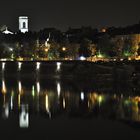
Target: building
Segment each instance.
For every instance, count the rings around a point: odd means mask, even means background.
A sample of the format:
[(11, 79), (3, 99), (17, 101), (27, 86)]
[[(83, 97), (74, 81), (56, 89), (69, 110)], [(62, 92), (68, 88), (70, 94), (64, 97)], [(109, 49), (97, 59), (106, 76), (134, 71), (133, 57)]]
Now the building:
[(1, 33), (8, 34), (15, 34), (13, 32), (9, 31), (7, 27), (6, 27), (4, 31)]
[(26, 16), (20, 16), (19, 19), (19, 30), (23, 33), (28, 32), (28, 17)]

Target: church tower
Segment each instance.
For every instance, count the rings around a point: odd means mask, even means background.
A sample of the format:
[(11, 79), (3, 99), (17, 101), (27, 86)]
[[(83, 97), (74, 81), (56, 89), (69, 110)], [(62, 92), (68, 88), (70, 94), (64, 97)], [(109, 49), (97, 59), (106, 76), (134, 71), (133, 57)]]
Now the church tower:
[(19, 30), (23, 33), (28, 32), (28, 17), (26, 16), (20, 16), (19, 19)]

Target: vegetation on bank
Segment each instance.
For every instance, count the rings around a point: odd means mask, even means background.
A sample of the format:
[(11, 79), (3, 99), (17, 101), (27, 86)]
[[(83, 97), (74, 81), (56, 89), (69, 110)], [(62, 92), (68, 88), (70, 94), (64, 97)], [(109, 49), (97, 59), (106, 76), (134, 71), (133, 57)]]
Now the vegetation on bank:
[(111, 58), (119, 59), (123, 58), (132, 59), (138, 58), (140, 54), (140, 23), (135, 25), (122, 28), (117, 28), (113, 27), (107, 28), (102, 32), (96, 29), (89, 27), (83, 27), (78, 29), (74, 29), (70, 28), (65, 32), (61, 32), (61, 31), (54, 28), (48, 28), (41, 30), (38, 32), (28, 32), (24, 34), (19, 32), (13, 35), (0, 33), (0, 58), (7, 58), (16, 60), (23, 58), (27, 60), (56, 60), (60, 59), (65, 60), (75, 60), (80, 59), (81, 56), (90, 60), (106, 58), (112, 59)]

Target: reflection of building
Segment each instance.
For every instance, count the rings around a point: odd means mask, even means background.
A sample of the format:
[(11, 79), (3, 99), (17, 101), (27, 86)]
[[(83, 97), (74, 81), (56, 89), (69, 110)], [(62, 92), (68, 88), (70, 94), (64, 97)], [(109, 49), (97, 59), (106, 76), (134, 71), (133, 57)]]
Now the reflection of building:
[(19, 19), (19, 30), (23, 33), (28, 32), (28, 17), (26, 16), (20, 16)]
[(29, 127), (29, 117), (28, 110), (28, 106), (22, 105), (21, 112), (19, 118), (19, 125), (21, 128), (25, 128)]

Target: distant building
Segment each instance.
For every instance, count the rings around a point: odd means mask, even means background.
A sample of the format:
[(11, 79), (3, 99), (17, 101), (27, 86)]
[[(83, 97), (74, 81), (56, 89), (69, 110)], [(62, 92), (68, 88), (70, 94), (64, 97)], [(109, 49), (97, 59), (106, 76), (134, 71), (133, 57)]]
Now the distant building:
[(20, 16), (19, 19), (19, 30), (23, 33), (28, 32), (28, 17), (26, 16)]
[(6, 27), (4, 31), (1, 33), (8, 34), (15, 34), (13, 32), (9, 31), (7, 27)]

